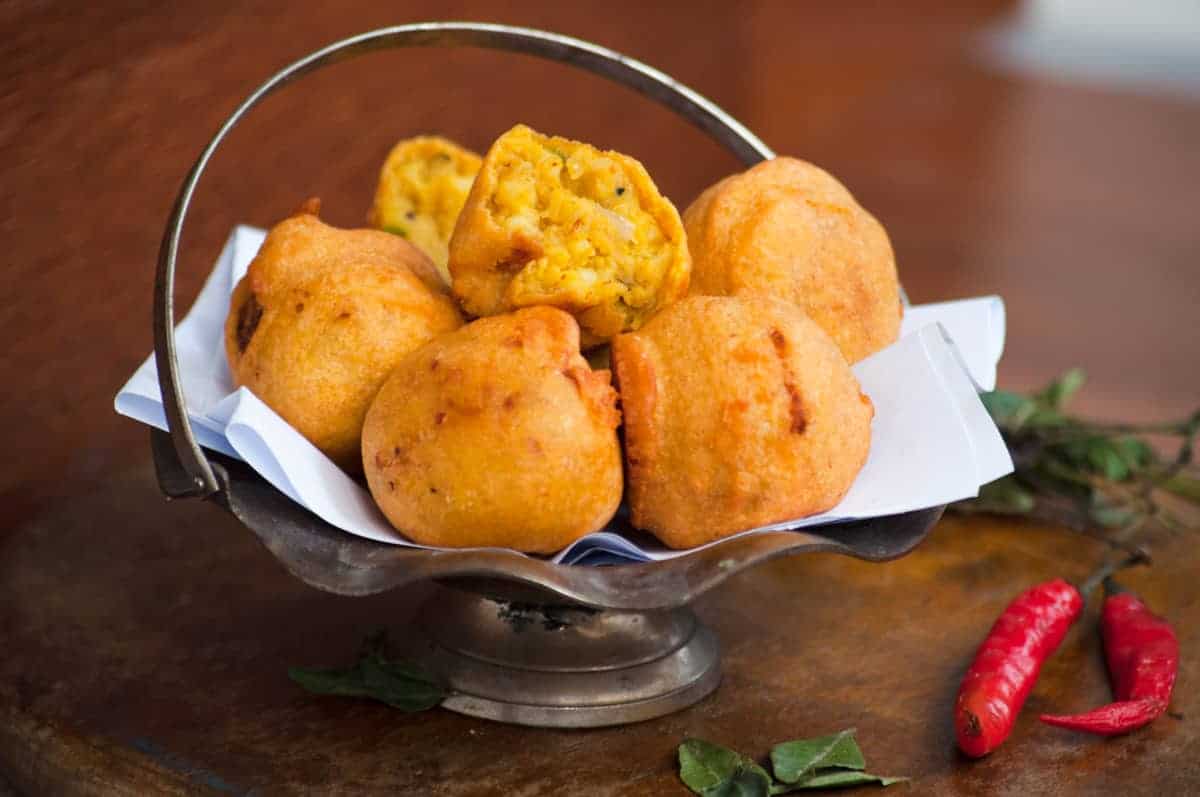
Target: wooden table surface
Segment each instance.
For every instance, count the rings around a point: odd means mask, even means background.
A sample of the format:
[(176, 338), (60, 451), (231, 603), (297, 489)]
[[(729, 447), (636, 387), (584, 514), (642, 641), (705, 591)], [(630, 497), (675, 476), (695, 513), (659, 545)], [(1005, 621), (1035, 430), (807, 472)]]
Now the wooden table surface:
[[(682, 794), (671, 755), (683, 736), (700, 736), (760, 755), (775, 741), (855, 726), (874, 769), (913, 776), (912, 794), (1179, 794), (1200, 792), (1200, 555), (1195, 534), (1152, 540), (1158, 563), (1128, 580), (1181, 629), (1184, 661), (1172, 715), (1129, 737), (1103, 741), (1040, 726), (1040, 709), (1076, 710), (1108, 699), (1097, 638), (1085, 623), (1048, 666), (1010, 743), (990, 759), (970, 764), (954, 752), (949, 716), (957, 681), (992, 618), (1017, 591), (1047, 576), (1081, 577), (1104, 552), (1065, 531), (1004, 522), (948, 520), (910, 557), (882, 566), (817, 555), (781, 561), (738, 576), (698, 605), (726, 645), (722, 688), (693, 709), (627, 728), (580, 732), (519, 729), (437, 711), (409, 717), (370, 703), (309, 698), (285, 679), (287, 665), (343, 662), (369, 627), (402, 623), (415, 597), (410, 590), (359, 600), (324, 595), (293, 581), (238, 523), (208, 504), (162, 502), (152, 480), (146, 430), (111, 413), (113, 394), (150, 349), (151, 274), (164, 219), (188, 166), (236, 102), (281, 65), (341, 36), (393, 23), (439, 17), (520, 23), (587, 37), (651, 63), (713, 98), (782, 152), (806, 157), (838, 175), (890, 230), (906, 288), (916, 302), (999, 292), (1008, 302), (1009, 339), (1000, 381), (1024, 389), (1078, 363), (1092, 376), (1078, 406), (1096, 414), (1137, 420), (1182, 415), (1200, 399), (1195, 313), (1200, 300), (1200, 103), (994, 71), (980, 56), (979, 34), (1012, 10), (1009, 2), (903, 4), (906, 12), (828, 3), (520, 4), (467, 2), (150, 4), (119, 0), (101, 4), (0, 4), (0, 239), (4, 244), (0, 418), (8, 450), (0, 475), (0, 793), (337, 793), (591, 795)], [(234, 223), (268, 225), (310, 194), (322, 196), (330, 221), (361, 223), (381, 159), (396, 137), (437, 130), (479, 149), (517, 120), (637, 155), (680, 206), (736, 165), (730, 156), (667, 112), (598, 79), (524, 57), (458, 50), (376, 54), (311, 77), (270, 98), (232, 137), (205, 177), (186, 232), (178, 303), (186, 307)]]

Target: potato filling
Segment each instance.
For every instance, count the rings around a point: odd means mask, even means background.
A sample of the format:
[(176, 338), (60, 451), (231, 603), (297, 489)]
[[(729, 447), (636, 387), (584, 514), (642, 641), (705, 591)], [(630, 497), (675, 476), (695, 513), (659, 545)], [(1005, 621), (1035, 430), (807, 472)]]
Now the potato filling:
[(641, 193), (621, 163), (590, 146), (557, 138), (549, 139), (527, 130), (523, 135), (509, 134), (508, 150), (498, 164), (496, 188), (489, 205), (494, 218), (518, 243), (518, 260), (510, 265), (518, 269), (507, 288), (507, 299), (516, 307), (550, 303), (577, 311), (603, 304), (618, 308), (625, 316), (625, 328), (634, 328), (657, 307), (660, 285), (675, 255), (657, 219), (643, 207)]
[(427, 137), (415, 139), (400, 145), (389, 158), (377, 194), (373, 223), (383, 229), (406, 238), (429, 256), (447, 277), (448, 242), (480, 165), (478, 157), (445, 140)]

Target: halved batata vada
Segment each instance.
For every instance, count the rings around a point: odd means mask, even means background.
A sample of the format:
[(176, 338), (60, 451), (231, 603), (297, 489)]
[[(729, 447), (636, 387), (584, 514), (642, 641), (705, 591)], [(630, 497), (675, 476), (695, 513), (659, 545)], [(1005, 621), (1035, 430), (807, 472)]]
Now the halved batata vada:
[(421, 136), (401, 140), (392, 148), (381, 169), (369, 221), (369, 225), (403, 237), (422, 251), (434, 262), (447, 285), (450, 280), (448, 268), (448, 242), (481, 163), (480, 156), (447, 139), (436, 136)]
[(487, 153), (450, 242), (449, 264), (454, 290), (468, 313), (482, 317), (533, 305), (551, 305), (572, 313), (580, 324), (585, 348), (606, 341), (621, 332), (639, 328), (650, 316), (686, 292), (690, 263), (681, 221), (675, 207), (661, 195), (642, 165), (631, 157), (560, 137), (547, 137), (519, 124), (497, 139)]

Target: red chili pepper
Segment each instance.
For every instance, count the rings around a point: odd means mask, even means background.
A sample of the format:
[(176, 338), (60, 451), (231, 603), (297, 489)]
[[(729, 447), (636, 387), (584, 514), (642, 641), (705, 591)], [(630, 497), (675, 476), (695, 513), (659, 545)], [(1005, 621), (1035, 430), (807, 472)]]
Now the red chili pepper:
[(972, 757), (982, 757), (1000, 745), (1010, 734), (1018, 714), (1035, 683), (1043, 663), (1057, 648), (1082, 610), (1083, 602), (1079, 590), (1060, 578), (1031, 588), (1017, 597), (999, 617), (979, 649), (961, 684), (955, 708), (956, 741), (962, 751)]
[(1154, 614), (1133, 594), (1123, 590), (1110, 579), (1105, 579), (1106, 597), (1102, 612), (1102, 631), (1108, 668), (1116, 701), (1083, 714), (1066, 716), (1042, 715), (1040, 720), (1054, 726), (1104, 735), (1116, 735), (1144, 726), (1165, 712), (1170, 700), (1179, 664), (1179, 643), (1175, 632), (1166, 620)]

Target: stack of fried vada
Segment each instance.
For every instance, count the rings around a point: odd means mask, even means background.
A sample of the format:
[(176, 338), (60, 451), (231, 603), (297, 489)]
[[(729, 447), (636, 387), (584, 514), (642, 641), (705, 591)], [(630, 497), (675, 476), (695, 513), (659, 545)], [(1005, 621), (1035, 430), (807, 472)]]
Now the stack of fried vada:
[(786, 299), (802, 309), (831, 336), (851, 364), (890, 345), (898, 338), (902, 309), (895, 259), (885, 230), (836, 179), (818, 167), (798, 159), (779, 157), (720, 181), (703, 192), (683, 214), (693, 265), (691, 293), (706, 295), (759, 295)]
[(236, 383), (247, 386), (346, 471), (363, 474), (371, 495), (391, 524), (416, 542), (445, 547), (499, 546), (550, 554), (610, 522), (627, 488), (632, 522), (674, 548), (694, 547), (743, 530), (829, 511), (846, 495), (868, 456), (874, 410), (849, 366), (896, 340), (900, 319), (899, 285), (887, 233), (833, 177), (808, 163), (783, 157), (710, 186), (681, 217), (635, 159), (518, 125), (497, 138), (483, 159), (438, 136), (407, 139), (395, 145), (381, 171), (370, 220), (376, 230), (339, 230), (322, 223), (313, 204), (275, 226), (233, 295), (226, 327), (226, 351)]
[(233, 293), (225, 330), (226, 354), (235, 384), (250, 388), (257, 396), (343, 469), (353, 473), (361, 470), (360, 437), (366, 410), (386, 377), (405, 355), (435, 335), (458, 328), (463, 321), (453, 301), (445, 293), (432, 262), (400, 237), (374, 230), (341, 230), (325, 224), (318, 218), (319, 202), (311, 199), (294, 215), (274, 226)]

